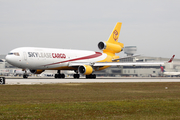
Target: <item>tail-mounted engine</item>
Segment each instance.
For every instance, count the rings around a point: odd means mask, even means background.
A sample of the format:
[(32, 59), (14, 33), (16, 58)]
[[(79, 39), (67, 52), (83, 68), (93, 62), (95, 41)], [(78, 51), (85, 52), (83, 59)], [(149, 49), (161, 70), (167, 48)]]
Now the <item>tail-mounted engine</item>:
[(30, 70), (31, 73), (36, 74), (40, 74), (45, 71), (43, 70)]
[(78, 70), (80, 74), (87, 75), (88, 75), (92, 74), (93, 70), (93, 68), (89, 65), (81, 65), (83, 66), (79, 66)]
[(103, 50), (103, 52), (109, 52), (114, 53), (118, 53), (122, 51), (123, 45), (120, 44), (122, 43), (117, 43), (119, 44), (115, 43), (105, 42), (107, 41), (103, 42), (99, 42), (98, 44), (98, 48), (101, 50)]

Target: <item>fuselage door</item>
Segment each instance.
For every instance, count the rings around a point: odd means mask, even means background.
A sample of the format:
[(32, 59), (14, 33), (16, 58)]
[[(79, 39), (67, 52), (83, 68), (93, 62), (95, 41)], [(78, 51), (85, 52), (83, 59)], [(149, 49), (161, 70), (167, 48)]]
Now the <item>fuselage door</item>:
[(24, 60), (27, 61), (27, 57), (26, 52), (23, 52)]

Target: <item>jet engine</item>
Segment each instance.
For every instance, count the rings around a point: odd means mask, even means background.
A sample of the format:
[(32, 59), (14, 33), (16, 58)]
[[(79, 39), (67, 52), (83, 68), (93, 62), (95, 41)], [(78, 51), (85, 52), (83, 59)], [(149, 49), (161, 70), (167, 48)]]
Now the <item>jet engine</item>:
[(79, 66), (78, 70), (80, 74), (88, 75), (92, 74), (93, 70), (93, 68), (91, 66), (87, 65), (81, 65), (83, 66)]
[(31, 73), (36, 74), (40, 74), (46, 70), (30, 70)]
[(122, 49), (121, 45), (108, 42), (104, 41), (106, 42), (99, 42), (98, 44), (98, 48), (101, 50), (109, 52), (118, 53), (122, 51)]

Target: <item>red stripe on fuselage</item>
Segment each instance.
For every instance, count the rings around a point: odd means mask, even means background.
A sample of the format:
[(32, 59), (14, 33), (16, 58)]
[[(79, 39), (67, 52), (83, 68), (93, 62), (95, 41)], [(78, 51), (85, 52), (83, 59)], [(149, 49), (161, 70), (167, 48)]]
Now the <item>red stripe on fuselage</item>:
[(90, 59), (98, 57), (102, 55), (103, 54), (99, 52), (95, 52), (95, 54), (83, 57), (69, 60), (64, 61), (50, 64), (44, 65), (42, 66), (53, 65), (62, 63), (75, 61), (80, 60)]

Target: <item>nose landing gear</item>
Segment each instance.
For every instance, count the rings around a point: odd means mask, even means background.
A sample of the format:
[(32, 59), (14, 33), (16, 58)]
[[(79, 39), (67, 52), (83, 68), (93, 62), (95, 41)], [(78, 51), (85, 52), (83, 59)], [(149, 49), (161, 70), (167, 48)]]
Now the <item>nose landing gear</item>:
[(26, 69), (24, 75), (23, 73), (23, 78), (26, 78), (24, 79), (28, 78), (29, 74), (28, 76)]

